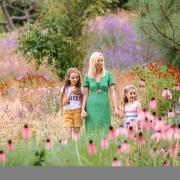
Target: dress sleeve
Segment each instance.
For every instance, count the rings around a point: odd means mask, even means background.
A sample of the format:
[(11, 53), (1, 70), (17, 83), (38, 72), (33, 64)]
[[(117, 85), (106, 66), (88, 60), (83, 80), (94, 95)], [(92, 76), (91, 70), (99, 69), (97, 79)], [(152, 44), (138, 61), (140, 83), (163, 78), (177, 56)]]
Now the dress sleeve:
[(110, 86), (111, 85), (115, 85), (115, 81), (111, 72), (108, 72), (108, 85)]
[(89, 87), (89, 80), (88, 76), (86, 76), (83, 81), (83, 87)]

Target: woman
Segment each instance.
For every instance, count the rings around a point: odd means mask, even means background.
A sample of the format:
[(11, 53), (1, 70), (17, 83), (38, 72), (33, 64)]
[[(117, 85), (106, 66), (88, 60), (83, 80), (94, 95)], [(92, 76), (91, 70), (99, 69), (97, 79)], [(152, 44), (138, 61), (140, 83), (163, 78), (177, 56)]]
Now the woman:
[(84, 80), (83, 84), (84, 88), (84, 95), (82, 103), (81, 116), (82, 118), (86, 118), (85, 122), (85, 126), (86, 130), (94, 130), (98, 128), (102, 128), (107, 129), (111, 126), (111, 113), (110, 102), (108, 94), (108, 90), (109, 91), (112, 98), (114, 106), (114, 114), (118, 116), (118, 111), (115, 92), (115, 87), (114, 89), (115, 82), (114, 80), (111, 72), (105, 70), (104, 57), (102, 53), (98, 52), (94, 52), (90, 57), (88, 74), (87, 75)]

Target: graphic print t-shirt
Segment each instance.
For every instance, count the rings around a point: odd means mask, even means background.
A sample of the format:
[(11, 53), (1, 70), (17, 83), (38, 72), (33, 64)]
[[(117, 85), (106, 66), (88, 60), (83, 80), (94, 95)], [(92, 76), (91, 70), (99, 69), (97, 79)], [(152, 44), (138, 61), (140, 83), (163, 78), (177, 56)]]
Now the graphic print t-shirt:
[[(83, 88), (81, 88), (80, 92), (81, 90), (81, 92), (77, 94), (74, 94), (72, 93), (69, 99), (69, 103), (64, 106), (63, 109), (66, 110), (70, 110), (77, 109), (81, 108), (81, 94), (83, 94)], [(71, 89), (70, 85), (69, 87), (65, 88), (65, 94), (66, 94), (70, 93)], [(61, 90), (61, 92), (63, 92), (63, 88), (65, 87), (62, 87)]]

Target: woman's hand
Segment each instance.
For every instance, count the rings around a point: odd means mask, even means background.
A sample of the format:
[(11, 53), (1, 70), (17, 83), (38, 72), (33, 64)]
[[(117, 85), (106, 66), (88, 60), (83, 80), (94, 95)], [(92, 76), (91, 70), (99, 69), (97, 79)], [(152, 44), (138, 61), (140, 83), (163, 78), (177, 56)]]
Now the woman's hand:
[(121, 105), (119, 108), (119, 117), (123, 119), (124, 117), (124, 109)]
[(87, 114), (85, 110), (82, 110), (81, 115), (81, 119), (85, 119), (83, 118), (87, 117)]

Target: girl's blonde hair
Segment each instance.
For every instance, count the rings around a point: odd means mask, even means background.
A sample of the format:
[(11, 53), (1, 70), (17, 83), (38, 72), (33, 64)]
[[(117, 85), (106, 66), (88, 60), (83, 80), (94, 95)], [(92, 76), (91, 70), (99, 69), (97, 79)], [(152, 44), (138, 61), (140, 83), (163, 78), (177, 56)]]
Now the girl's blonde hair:
[[(130, 91), (128, 90), (135, 89), (136, 93), (137, 92), (137, 88), (133, 85), (127, 85), (126, 87), (125, 85), (124, 92), (124, 104), (125, 106), (128, 101), (126, 94)], [(136, 99), (137, 101), (137, 97), (136, 95)]]
[[(99, 58), (102, 58), (104, 61), (104, 55), (100, 52), (94, 52), (91, 56), (89, 62), (88, 76), (93, 79), (95, 79), (96, 72), (96, 68), (95, 65), (98, 61)], [(105, 66), (103, 62), (103, 68), (102, 71), (104, 77), (105, 74)]]
[(77, 89), (78, 87), (80, 91), (81, 87), (81, 84), (82, 80), (80, 72), (77, 68), (69, 68), (67, 71), (67, 73), (65, 77), (63, 89), (61, 99), (61, 103), (63, 100), (63, 98), (65, 93), (65, 89), (69, 86), (71, 85), (70, 79), (71, 73), (77, 73), (79, 78), (77, 84), (76, 85)]

